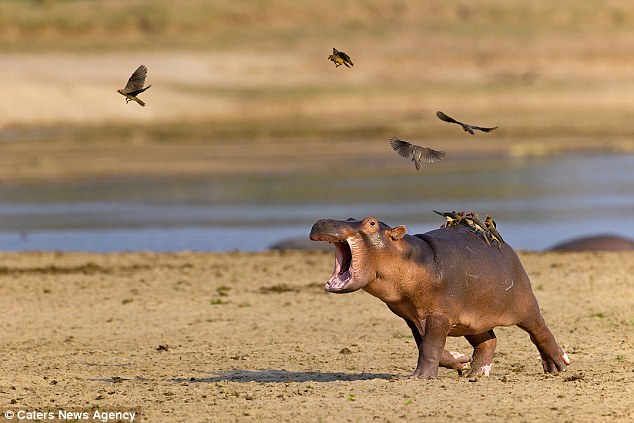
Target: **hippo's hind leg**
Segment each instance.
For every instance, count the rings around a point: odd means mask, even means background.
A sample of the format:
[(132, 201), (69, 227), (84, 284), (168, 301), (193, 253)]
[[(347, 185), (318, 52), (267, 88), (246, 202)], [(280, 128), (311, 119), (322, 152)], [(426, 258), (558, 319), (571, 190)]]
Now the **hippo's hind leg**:
[(570, 364), (570, 360), (566, 354), (557, 343), (553, 335), (547, 326), (539, 311), (536, 311), (533, 316), (525, 321), (518, 324), (519, 327), (529, 333), (531, 341), (535, 344), (540, 354), (543, 368), (545, 373), (553, 373), (566, 371), (566, 366)]
[[(470, 358), (465, 354), (459, 352), (443, 349), (440, 359), (439, 366), (457, 370), (459, 375), (462, 375), (464, 371), (469, 371), (470, 367)], [(418, 327), (410, 320), (404, 319), (412, 332), (414, 338), (420, 355), (421, 352), (422, 336)]]
[(484, 333), (476, 335), (469, 335), (465, 337), (474, 348), (474, 350), (472, 358), (471, 371), (465, 374), (465, 376), (489, 376), (492, 367), (493, 359), (497, 341), (493, 330), (490, 330)]

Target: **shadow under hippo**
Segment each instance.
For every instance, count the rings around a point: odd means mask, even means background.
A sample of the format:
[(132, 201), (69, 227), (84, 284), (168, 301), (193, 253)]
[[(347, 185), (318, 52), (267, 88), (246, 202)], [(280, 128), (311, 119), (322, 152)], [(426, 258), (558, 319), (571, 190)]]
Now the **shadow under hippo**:
[[(437, 377), (439, 366), (455, 369), (466, 376), (488, 376), (491, 370), (496, 343), (493, 327), (516, 325), (526, 331), (539, 351), (544, 372), (563, 372), (571, 361), (557, 343), (541, 315), (527, 275), (514, 250), (506, 244), (498, 248), (488, 244), (464, 224), (431, 231), (424, 234), (408, 235), (404, 226), (391, 227), (370, 217), (360, 221), (320, 220), (313, 225), (310, 235), (310, 240), (332, 242), (335, 247), (335, 264), (332, 276), (326, 283), (325, 290), (334, 293), (346, 293), (362, 289), (386, 303), (390, 310), (403, 319), (411, 329), (419, 351), (417, 368), (410, 377), (428, 379)], [(475, 349), (471, 357), (444, 349), (447, 336), (464, 336)]]

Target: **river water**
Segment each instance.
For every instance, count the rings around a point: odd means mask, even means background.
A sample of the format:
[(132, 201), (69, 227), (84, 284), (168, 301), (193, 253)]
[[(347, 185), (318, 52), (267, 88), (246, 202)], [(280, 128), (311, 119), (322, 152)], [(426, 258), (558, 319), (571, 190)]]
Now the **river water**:
[(489, 159), (456, 161), (446, 166), (431, 165), (416, 173), (411, 164), (398, 173), (369, 169), (347, 173), (341, 170), (330, 174), (165, 178), (113, 178), (32, 185), (0, 184), (0, 251), (47, 250), (105, 252), (122, 251), (259, 251), (285, 238), (306, 238), (313, 223), (320, 218), (346, 219), (374, 216), (390, 225), (406, 224), (410, 233), (421, 233), (438, 227), (444, 220), (431, 211), (475, 210), (483, 217), (488, 213), (493, 215), (505, 240), (517, 249), (541, 250), (563, 240), (582, 235), (608, 233), (634, 238), (634, 155), (573, 155), (533, 159)]

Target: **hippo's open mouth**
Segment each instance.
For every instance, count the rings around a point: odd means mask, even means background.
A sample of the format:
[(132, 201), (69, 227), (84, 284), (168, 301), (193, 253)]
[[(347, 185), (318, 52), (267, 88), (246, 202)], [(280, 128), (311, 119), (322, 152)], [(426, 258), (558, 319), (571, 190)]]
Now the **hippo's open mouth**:
[(345, 241), (337, 241), (333, 242), (335, 249), (335, 265), (332, 276), (326, 283), (325, 290), (331, 292), (340, 292), (345, 291), (346, 286), (353, 280), (352, 261), (353, 258), (352, 251), (348, 242), (344, 240)]

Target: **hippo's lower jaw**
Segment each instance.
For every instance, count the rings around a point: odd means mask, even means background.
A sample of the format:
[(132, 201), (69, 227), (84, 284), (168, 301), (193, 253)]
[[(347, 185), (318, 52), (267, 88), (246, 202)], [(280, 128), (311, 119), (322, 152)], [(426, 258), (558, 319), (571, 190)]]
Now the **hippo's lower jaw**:
[(348, 287), (352, 281), (354, 276), (351, 266), (352, 262), (352, 251), (347, 241), (337, 241), (333, 243), (335, 247), (335, 266), (331, 278), (326, 282), (325, 289), (328, 292), (339, 293), (343, 293), (355, 291), (357, 289), (349, 289)]

